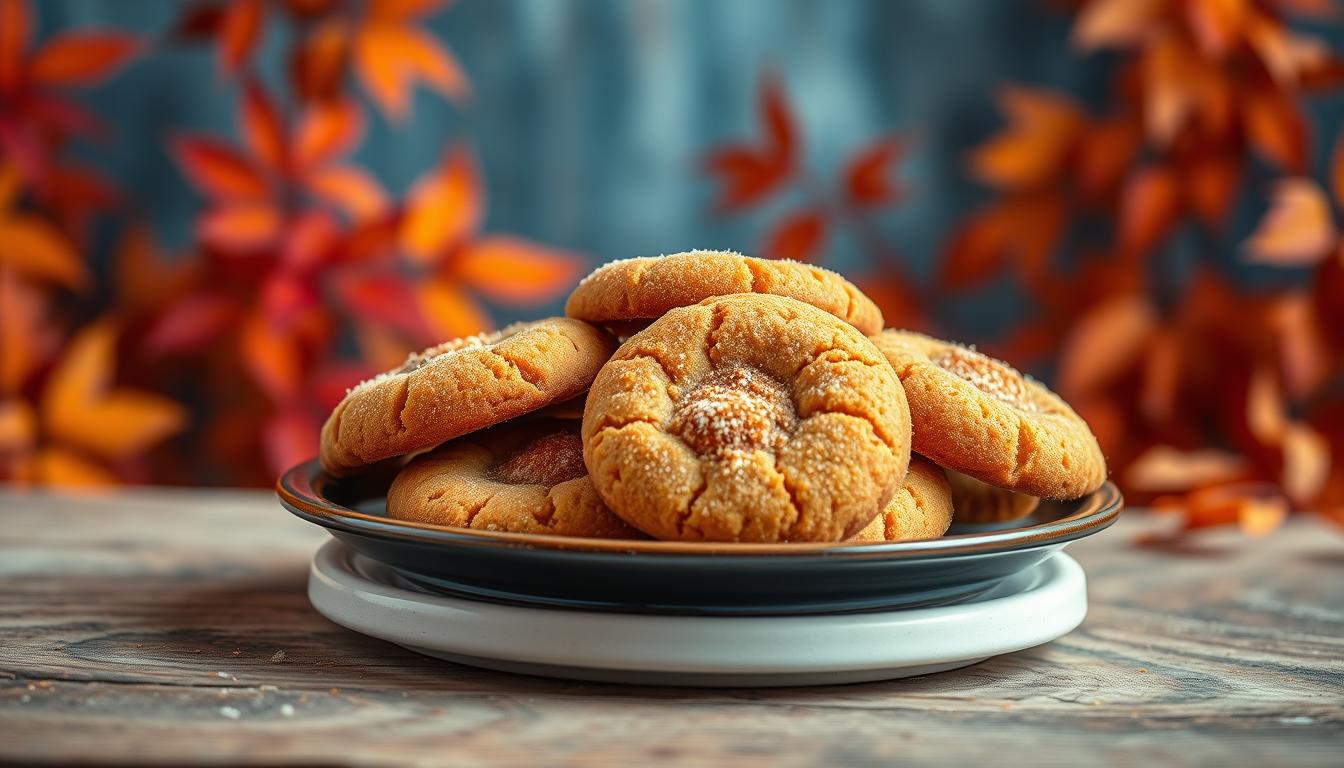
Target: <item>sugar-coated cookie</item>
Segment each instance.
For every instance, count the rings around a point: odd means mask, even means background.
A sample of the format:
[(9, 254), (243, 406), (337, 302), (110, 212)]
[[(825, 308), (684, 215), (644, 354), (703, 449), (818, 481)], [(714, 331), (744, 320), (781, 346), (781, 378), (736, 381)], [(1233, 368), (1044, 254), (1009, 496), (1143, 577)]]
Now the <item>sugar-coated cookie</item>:
[(411, 356), (403, 367), (357, 385), (342, 400), (322, 426), (319, 455), (324, 469), (332, 475), (345, 476), (383, 460), (431, 448), (441, 443), (583, 393), (613, 350), (616, 342), (600, 329), (569, 317), (514, 324), (496, 332), (449, 341)]
[(1097, 441), (1087, 424), (1058, 396), (1007, 364), (960, 345), (908, 331), (888, 330), (871, 337), (901, 379), (911, 412), (914, 450), (949, 469), (961, 472), (986, 483), (1033, 496), (1056, 499), (1075, 499), (1097, 489), (1106, 479), (1106, 463)]
[(659, 539), (772, 542), (785, 541), (842, 541), (860, 530), (883, 510), (904, 481), (910, 452), (909, 413), (900, 383), (878, 349), (850, 324), (799, 300), (765, 294), (736, 294), (672, 310), (627, 341), (599, 373), (588, 396), (583, 423), (584, 456), (592, 481), (607, 505), (630, 524)]
[(800, 262), (759, 259), (728, 251), (699, 250), (657, 257), (630, 258), (605, 264), (585, 278), (568, 298), (566, 315), (618, 329), (618, 336), (633, 335), (642, 321), (654, 320), (673, 308), (692, 305), (711, 297), (742, 293), (769, 294), (793, 298), (818, 308), (852, 324), (867, 335), (882, 329), (882, 315), (877, 306), (854, 285), (837, 273)]

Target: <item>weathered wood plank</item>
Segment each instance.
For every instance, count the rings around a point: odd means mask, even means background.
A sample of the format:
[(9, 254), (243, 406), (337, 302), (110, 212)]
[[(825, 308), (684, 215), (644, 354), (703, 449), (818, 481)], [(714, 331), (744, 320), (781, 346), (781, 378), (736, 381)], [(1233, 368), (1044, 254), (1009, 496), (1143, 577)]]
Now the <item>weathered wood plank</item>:
[(267, 494), (146, 491), (95, 499), (0, 494), (0, 759), (83, 761), (342, 763), (448, 762), (464, 765), (530, 764), (621, 765), (658, 758), (688, 764), (730, 759), (749, 765), (913, 762), (922, 765), (1025, 761), (1043, 765), (1091, 762), (1335, 764), (1344, 727), (1344, 540), (1308, 522), (1263, 541), (1248, 546), (1232, 536), (1213, 536), (1177, 552), (1132, 546), (1137, 520), (1070, 549), (1089, 571), (1092, 611), (1082, 628), (1058, 642), (964, 670), (919, 679), (813, 689), (714, 691), (593, 685), (498, 674), (435, 661), (343, 630), (314, 613), (304, 597), (305, 562), (325, 534), (285, 515)]

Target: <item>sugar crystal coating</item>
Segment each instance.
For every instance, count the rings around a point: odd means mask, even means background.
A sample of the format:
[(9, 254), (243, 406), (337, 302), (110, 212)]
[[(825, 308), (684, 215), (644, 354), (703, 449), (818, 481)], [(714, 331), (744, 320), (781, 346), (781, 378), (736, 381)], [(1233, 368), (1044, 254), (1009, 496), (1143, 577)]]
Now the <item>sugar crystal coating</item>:
[(736, 365), (719, 369), (702, 379), (680, 399), (670, 429), (700, 455), (715, 455), (738, 449), (779, 450), (797, 426), (798, 417), (787, 388), (772, 377), (748, 366)]
[(1031, 397), (1022, 374), (1006, 364), (971, 349), (954, 345), (949, 345), (930, 356), (931, 360), (941, 368), (969, 382), (979, 390), (1013, 407), (1028, 411), (1038, 411), (1038, 406)]

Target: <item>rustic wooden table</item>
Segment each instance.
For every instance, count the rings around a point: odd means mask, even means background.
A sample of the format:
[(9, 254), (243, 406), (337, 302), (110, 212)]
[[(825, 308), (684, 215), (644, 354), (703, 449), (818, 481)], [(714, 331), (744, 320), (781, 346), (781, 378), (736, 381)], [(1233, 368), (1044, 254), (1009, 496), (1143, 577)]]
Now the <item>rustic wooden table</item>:
[(326, 534), (285, 514), (270, 494), (159, 490), (86, 498), (0, 493), (0, 761), (319, 764), (630, 765), (657, 759), (688, 764), (729, 761), (752, 765), (917, 764), (1341, 764), (1344, 743), (1344, 537), (1306, 520), (1253, 545), (1223, 534), (1159, 548), (1132, 545), (1144, 522), (1135, 516), (1070, 550), (1090, 574), (1091, 612), (1082, 628), (1055, 643), (946, 674), (882, 683), (807, 689), (711, 690), (621, 687), (540, 679), (483, 671), (424, 658), (334, 626), (311, 610), (304, 593), (308, 558)]

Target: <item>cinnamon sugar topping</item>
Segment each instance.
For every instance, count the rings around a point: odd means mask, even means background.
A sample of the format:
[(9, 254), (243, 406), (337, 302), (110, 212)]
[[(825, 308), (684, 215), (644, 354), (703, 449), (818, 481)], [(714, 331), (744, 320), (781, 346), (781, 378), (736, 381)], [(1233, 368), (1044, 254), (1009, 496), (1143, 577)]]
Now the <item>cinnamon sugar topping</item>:
[(711, 455), (743, 449), (777, 450), (783, 446), (799, 421), (788, 389), (777, 380), (751, 367), (735, 366), (717, 370), (699, 382), (680, 399), (669, 430), (679, 436), (700, 455)]
[(1030, 395), (1023, 375), (1007, 364), (965, 347), (951, 345), (930, 356), (931, 361), (943, 369), (969, 382), (979, 390), (1017, 409), (1029, 411), (1039, 410)]
[(541, 485), (550, 487), (585, 475), (587, 471), (583, 460), (581, 436), (574, 430), (549, 433), (533, 439), (525, 443), (494, 468), (490, 475), (501, 482), (518, 485)]

